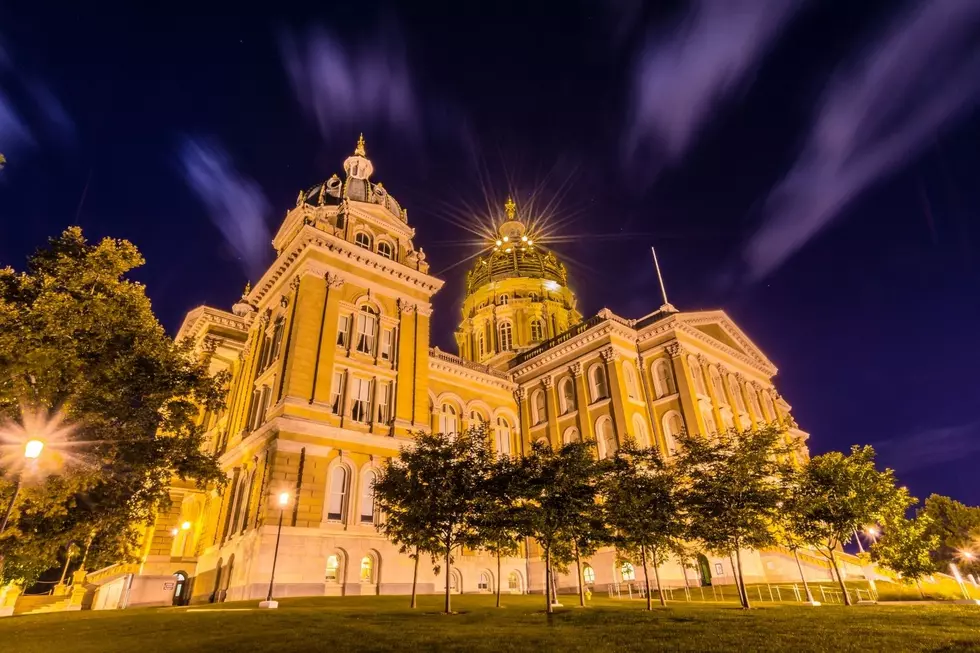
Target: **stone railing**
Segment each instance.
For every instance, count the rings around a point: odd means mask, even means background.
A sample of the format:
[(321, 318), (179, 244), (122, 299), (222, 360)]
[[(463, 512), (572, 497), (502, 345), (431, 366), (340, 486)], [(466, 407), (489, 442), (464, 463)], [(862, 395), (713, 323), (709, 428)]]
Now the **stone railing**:
[(513, 367), (519, 366), (538, 355), (550, 349), (566, 342), (597, 325), (606, 320), (602, 315), (596, 315), (547, 340), (532, 348), (523, 352), (515, 357), (511, 365)]
[(430, 348), (430, 356), (446, 362), (450, 363), (476, 371), (500, 378), (509, 380), (509, 375), (488, 365), (480, 364), (468, 361), (460, 357), (441, 350), (438, 347)]

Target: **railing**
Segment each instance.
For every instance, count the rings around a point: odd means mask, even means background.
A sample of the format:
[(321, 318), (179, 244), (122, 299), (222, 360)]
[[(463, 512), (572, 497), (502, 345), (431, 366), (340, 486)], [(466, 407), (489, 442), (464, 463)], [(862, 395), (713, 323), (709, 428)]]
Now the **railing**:
[(597, 325), (605, 320), (604, 316), (596, 315), (545, 341), (535, 347), (524, 352), (516, 356), (513, 360), (511, 367), (520, 365), (540, 354), (554, 347), (564, 343)]
[[(658, 588), (651, 583), (651, 596), (658, 596), (662, 591), (666, 601), (704, 602), (708, 603), (739, 602), (738, 589), (733, 585), (717, 585), (690, 587), (668, 587)], [(807, 603), (811, 600), (807, 597), (805, 588), (800, 584), (757, 584), (747, 586), (746, 591), (751, 602), (790, 603)], [(644, 584), (639, 582), (609, 584), (606, 588), (609, 598), (626, 600), (647, 598)], [(839, 588), (831, 587), (818, 583), (810, 583), (809, 587), (812, 600), (825, 604), (843, 604), (843, 594)], [(875, 602), (877, 598), (871, 589), (847, 588), (848, 596), (853, 603), (862, 602)]]
[(509, 375), (487, 365), (475, 363), (436, 348), (430, 348), (430, 355), (441, 360), (503, 379), (509, 379)]

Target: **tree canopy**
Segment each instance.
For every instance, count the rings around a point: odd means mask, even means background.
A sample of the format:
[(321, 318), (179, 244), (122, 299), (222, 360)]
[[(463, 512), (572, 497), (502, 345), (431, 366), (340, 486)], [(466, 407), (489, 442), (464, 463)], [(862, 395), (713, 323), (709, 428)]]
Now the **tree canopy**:
[[(938, 543), (932, 554), (935, 562), (946, 565), (951, 562), (956, 562), (964, 572), (980, 575), (980, 552), (976, 549), (980, 541), (980, 507), (969, 506), (945, 496), (933, 494), (926, 499), (918, 514), (929, 517), (928, 535), (935, 535), (938, 539)], [(963, 555), (964, 550), (974, 557), (970, 559)]]

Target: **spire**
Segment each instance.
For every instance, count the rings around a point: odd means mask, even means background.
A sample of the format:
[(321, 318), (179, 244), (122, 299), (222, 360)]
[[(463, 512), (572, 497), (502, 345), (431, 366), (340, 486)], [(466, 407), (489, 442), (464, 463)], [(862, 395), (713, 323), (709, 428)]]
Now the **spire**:
[(655, 249), (652, 245), (651, 249), (655, 266), (656, 273), (658, 278), (663, 300), (663, 304), (659, 309), (666, 312), (677, 312), (677, 310), (674, 306), (670, 304), (667, 298), (663, 277), (659, 265)]
[(508, 198), (504, 206), (505, 212), (509, 220), (514, 220), (516, 213), (516, 205), (510, 196)]
[(358, 140), (356, 147), (353, 153), (358, 156), (366, 156), (365, 143), (363, 133), (361, 133)]

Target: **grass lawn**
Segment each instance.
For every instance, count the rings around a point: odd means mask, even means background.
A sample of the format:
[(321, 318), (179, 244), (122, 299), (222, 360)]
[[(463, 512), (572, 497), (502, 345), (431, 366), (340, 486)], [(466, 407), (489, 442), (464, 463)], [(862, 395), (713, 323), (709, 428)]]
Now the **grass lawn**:
[[(73, 653), (185, 651), (280, 651), (367, 651), (424, 650), (457, 651), (522, 651), (545, 650), (574, 651), (632, 650), (708, 651), (733, 650), (776, 652), (783, 651), (980, 651), (980, 607), (944, 605), (839, 607), (825, 606), (817, 608), (771, 604), (746, 612), (731, 606), (687, 604), (646, 612), (642, 601), (615, 601), (596, 597), (589, 609), (560, 608), (550, 620), (542, 612), (543, 596), (504, 596), (506, 608), (494, 609), (491, 595), (453, 596), (455, 616), (440, 615), (441, 597), (421, 596), (419, 610), (407, 610), (407, 597), (366, 597), (283, 599), (278, 610), (256, 610), (256, 602), (228, 603), (197, 610), (178, 608), (51, 614), (0, 619), (0, 650), (21, 653), (69, 650)], [(569, 605), (576, 597), (561, 597)]]

